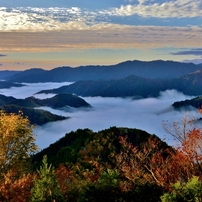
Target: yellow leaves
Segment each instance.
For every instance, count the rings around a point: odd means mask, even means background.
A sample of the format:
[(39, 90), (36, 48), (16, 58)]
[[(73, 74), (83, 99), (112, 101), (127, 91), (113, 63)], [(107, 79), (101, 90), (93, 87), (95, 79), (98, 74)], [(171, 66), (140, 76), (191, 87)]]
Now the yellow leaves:
[(18, 168), (21, 171), (28, 169), (27, 164), (30, 155), (37, 150), (37, 147), (35, 143), (35, 138), (32, 132), (34, 126), (30, 125), (30, 124), (28, 119), (23, 117), (22, 114), (12, 114), (14, 113), (7, 114), (2, 111), (0, 111), (0, 167), (1, 171), (0, 176), (0, 180), (2, 180), (2, 177), (10, 170), (14, 168), (17, 170)]

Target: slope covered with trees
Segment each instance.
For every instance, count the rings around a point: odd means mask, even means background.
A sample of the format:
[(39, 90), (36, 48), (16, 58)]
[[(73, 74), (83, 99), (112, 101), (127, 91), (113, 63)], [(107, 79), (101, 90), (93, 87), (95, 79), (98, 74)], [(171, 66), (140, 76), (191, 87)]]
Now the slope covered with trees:
[(90, 107), (90, 103), (89, 105), (84, 99), (78, 97), (78, 96), (70, 94), (60, 94), (51, 98), (43, 99), (38, 99), (33, 97), (29, 97), (24, 99), (17, 99), (11, 96), (9, 97), (2, 95), (0, 95), (0, 109), (3, 110), (8, 113), (18, 113), (20, 110), (23, 114), (23, 116), (28, 117), (31, 123), (35, 125), (42, 125), (48, 122), (63, 120), (67, 119), (68, 117), (61, 116), (53, 114), (51, 112), (44, 110), (40, 109), (36, 109), (36, 107), (46, 106), (54, 108), (60, 108), (65, 107), (67, 106), (76, 108), (83, 107)]
[(101, 80), (97, 81), (93, 80), (87, 81), (79, 81), (67, 86), (63, 86), (59, 88), (55, 89), (47, 90), (40, 91), (39, 93), (74, 93), (80, 96), (91, 96), (114, 97), (123, 97), (132, 96), (137, 97), (135, 96), (144, 97), (157, 97), (161, 91), (163, 91), (171, 89), (175, 89), (188, 95), (202, 95), (202, 82), (201, 78), (202, 76), (202, 72), (196, 72), (178, 78), (170, 79), (149, 79), (132, 75), (120, 80), (113, 80), (107, 81)]
[(17, 83), (6, 81), (0, 81), (0, 89), (2, 89), (14, 87), (21, 87), (25, 85)]
[(172, 105), (175, 109), (179, 109), (183, 108), (188, 109), (191, 107), (193, 107), (197, 109), (200, 109), (202, 106), (202, 96), (198, 96), (194, 98), (189, 100), (188, 99), (183, 101), (179, 101), (172, 104)]
[(187, 116), (180, 122), (176, 122), (171, 126), (166, 121), (164, 124), (165, 131), (174, 137), (177, 142), (173, 147), (169, 146), (157, 137), (139, 129), (119, 128), (114, 127), (97, 132), (94, 132), (88, 129), (78, 130), (65, 135), (64, 137), (40, 152), (33, 154), (37, 150), (32, 132), (32, 127), (27, 119), (20, 115), (10, 114), (0, 113), (0, 165), (1, 169), (0, 180), (0, 201), (13, 201), (17, 202), (38, 201), (57, 201), (61, 202), (66, 201), (83, 202), (87, 201), (96, 202), (111, 202), (115, 201), (126, 202), (136, 201), (140, 202), (144, 201), (155, 202), (201, 201), (202, 169), (202, 129), (197, 127), (193, 119)]

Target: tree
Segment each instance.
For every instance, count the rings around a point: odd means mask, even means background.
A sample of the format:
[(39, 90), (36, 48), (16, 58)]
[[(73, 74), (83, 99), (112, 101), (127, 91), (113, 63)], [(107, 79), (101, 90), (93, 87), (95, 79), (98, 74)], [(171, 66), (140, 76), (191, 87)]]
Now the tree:
[(186, 176), (190, 179), (193, 175), (202, 176), (202, 129), (197, 127), (195, 123), (196, 123), (196, 119), (194, 118), (189, 118), (188, 114), (183, 118), (182, 123), (176, 122), (173, 123), (173, 127), (169, 127), (166, 123), (164, 123), (164, 127), (167, 133), (168, 133), (172, 136), (173, 136), (177, 143), (174, 147), (178, 153), (181, 153), (187, 160), (185, 161), (189, 162), (189, 175)]
[(199, 177), (194, 176), (187, 182), (182, 183), (179, 181), (172, 185), (173, 189), (171, 193), (166, 193), (162, 196), (161, 197), (162, 202), (179, 202), (177, 201), (187, 202), (191, 201), (192, 202), (198, 202), (202, 201), (202, 182), (197, 178)]
[(8, 182), (5, 184), (1, 184), (0, 187), (0, 201), (9, 202), (25, 202), (30, 201), (31, 189), (33, 185), (34, 174), (28, 174), (19, 179), (18, 179), (13, 182)]
[[(37, 151), (37, 147), (35, 143), (35, 137), (33, 134), (33, 127), (28, 120), (25, 116), (24, 118), (22, 113), (16, 114), (11, 113), (7, 115), (4, 111), (0, 111), (0, 171), (1, 169), (0, 176), (0, 182), (6, 184), (8, 181), (18, 179), (30, 169), (30, 165), (27, 164), (30, 163), (30, 157), (33, 153)], [(8, 178), (10, 172), (12, 176)]]
[(34, 183), (34, 185), (31, 191), (31, 201), (34, 202), (52, 202), (57, 201), (61, 202), (64, 201), (63, 197), (61, 193), (60, 188), (57, 181), (54, 168), (50, 165), (48, 166), (47, 160), (47, 156), (44, 156), (43, 160), (42, 161), (42, 165), (38, 171), (38, 178), (35, 178)]

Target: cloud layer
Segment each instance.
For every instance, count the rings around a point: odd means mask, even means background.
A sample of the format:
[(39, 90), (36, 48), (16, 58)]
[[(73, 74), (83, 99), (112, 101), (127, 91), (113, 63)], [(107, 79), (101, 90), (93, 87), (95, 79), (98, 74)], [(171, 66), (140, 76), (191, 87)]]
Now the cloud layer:
[(131, 4), (122, 5), (119, 7), (114, 7), (106, 9), (99, 9), (91, 10), (87, 8), (71, 7), (51, 7), (47, 8), (27, 7), (18, 7), (12, 8), (0, 7), (0, 31), (32, 31), (63, 30), (67, 30), (78, 29), (76, 30), (90, 29), (95, 25), (101, 27), (105, 24), (114, 24), (127, 25), (127, 16), (136, 16), (133, 21), (134, 25), (137, 20), (137, 16), (147, 18), (157, 18), (161, 19), (170, 18), (198, 18), (202, 17), (202, 4), (200, 0), (194, 0), (158, 1), (148, 1), (142, 0), (137, 3), (129, 2)]
[[(174, 111), (170, 104), (176, 101), (192, 98), (174, 90), (169, 90), (161, 93), (158, 98), (151, 98), (136, 100), (131, 99), (115, 98), (89, 97), (83, 98), (93, 106), (93, 108), (89, 110), (81, 109), (66, 108), (66, 110), (57, 110), (46, 107), (44, 109), (48, 110), (56, 114), (66, 116), (72, 118), (65, 120), (47, 124), (35, 127), (34, 132), (37, 136), (37, 143), (41, 149), (56, 141), (67, 133), (73, 130), (74, 131), (80, 128), (87, 128), (98, 131), (114, 126), (119, 127), (125, 127), (142, 129), (152, 134), (156, 134), (162, 139), (166, 137), (166, 140), (171, 144), (173, 144), (171, 137), (167, 136), (162, 126), (163, 121), (168, 121), (172, 124), (175, 120), (180, 122), (186, 113), (181, 111)], [(11, 95), (18, 98), (28, 97), (32, 95), (41, 89), (53, 88), (65, 84), (53, 83), (46, 83), (42, 84), (30, 84), (26, 87), (6, 89), (1, 91), (0, 93), (8, 96)], [(190, 112), (190, 116), (198, 116), (197, 110)], [(45, 95), (38, 95), (37, 97), (45, 98)]]
[(181, 47), (179, 48), (188, 47), (198, 47), (198, 48), (202, 47), (202, 37), (201, 39), (202, 28), (194, 27), (185, 28), (179, 27), (169, 27), (147, 26), (123, 26), (103, 25), (102, 28), (99, 28), (95, 25), (92, 30), (72, 30), (64, 31), (56, 32), (58, 31), (33, 33), (31, 32), (12, 32), (4, 33), (0, 32), (0, 37), (5, 39), (0, 41), (0, 52), (10, 52), (19, 51), (23, 52), (46, 51), (65, 51), (69, 49), (76, 49), (109, 48), (138, 48), (136, 49), (167, 47)]
[[(163, 139), (165, 138), (171, 144), (173, 144), (171, 137), (166, 134), (164, 130), (162, 125), (163, 121), (167, 121), (171, 124), (175, 121), (181, 121), (187, 112), (179, 112), (173, 110), (170, 106), (174, 101), (188, 99), (188, 97), (174, 90), (163, 92), (159, 98), (152, 98), (137, 100), (117, 98), (103, 98), (99, 97), (91, 98), (85, 98), (86, 101), (90, 103), (93, 107), (93, 109), (89, 111), (83, 110), (73, 110), (69, 112), (66, 112), (58, 110), (53, 110), (49, 108), (45, 108), (52, 112), (58, 114), (71, 117), (70, 119), (53, 123), (49, 123), (43, 126), (35, 128), (35, 133), (38, 135), (37, 142), (40, 147), (43, 148), (53, 142), (64, 136), (64, 134), (82, 128), (82, 129), (87, 128), (91, 129), (94, 131), (98, 131), (109, 128), (114, 126), (119, 127), (123, 127), (136, 128), (144, 130), (152, 134), (156, 134), (158, 136)], [(197, 111), (192, 111), (194, 112), (190, 112), (190, 116), (192, 115), (197, 116)]]

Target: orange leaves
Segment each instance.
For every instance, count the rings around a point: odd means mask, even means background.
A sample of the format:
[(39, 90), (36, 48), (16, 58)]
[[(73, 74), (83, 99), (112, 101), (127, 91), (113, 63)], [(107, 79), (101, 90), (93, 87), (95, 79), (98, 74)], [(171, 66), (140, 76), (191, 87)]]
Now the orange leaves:
[(202, 114), (202, 105), (198, 110), (198, 112)]
[(170, 189), (170, 183), (173, 183), (180, 179), (187, 179), (195, 173), (193, 169), (193, 164), (189, 159), (182, 151), (178, 150), (174, 150), (173, 148), (162, 145), (162, 142), (156, 138), (150, 137), (147, 142), (142, 145), (142, 147), (135, 147), (130, 143), (127, 142), (127, 138), (120, 138), (120, 143), (122, 144), (123, 148), (120, 153), (116, 155), (116, 167), (119, 171), (129, 182), (122, 182), (122, 184), (125, 188), (131, 184), (135, 183), (137, 180), (143, 183), (147, 182), (159, 185), (165, 189)]
[(1, 184), (0, 187), (0, 199), (1, 201), (18, 202), (25, 202), (30, 201), (31, 189), (31, 188), (33, 185), (33, 180), (34, 176), (31, 174), (29, 174), (13, 182), (10, 181), (5, 184)]

